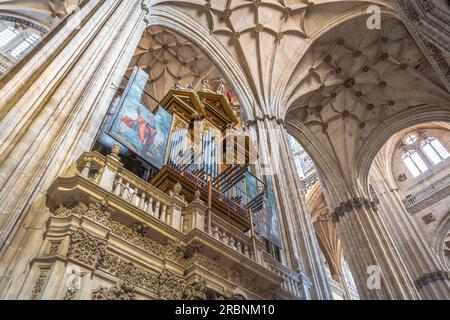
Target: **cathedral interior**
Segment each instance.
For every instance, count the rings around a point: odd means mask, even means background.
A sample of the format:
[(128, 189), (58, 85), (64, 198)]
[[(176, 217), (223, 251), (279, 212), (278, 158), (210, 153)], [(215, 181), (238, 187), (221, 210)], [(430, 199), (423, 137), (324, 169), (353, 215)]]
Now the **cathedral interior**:
[(0, 0), (0, 299), (13, 300), (450, 300), (450, 0)]

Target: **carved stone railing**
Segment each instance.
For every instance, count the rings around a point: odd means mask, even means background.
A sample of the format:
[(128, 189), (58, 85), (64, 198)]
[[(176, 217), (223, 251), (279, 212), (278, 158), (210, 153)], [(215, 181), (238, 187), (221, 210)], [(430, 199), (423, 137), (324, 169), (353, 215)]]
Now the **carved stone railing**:
[(406, 198), (403, 202), (407, 210), (412, 213), (416, 213), (422, 210), (436, 202), (448, 196), (450, 187), (450, 175), (448, 175), (422, 190)]
[(113, 187), (113, 193), (129, 202), (138, 208), (146, 212), (150, 215), (170, 225), (176, 229), (179, 230), (180, 223), (173, 218), (180, 218), (173, 215), (174, 207), (172, 198), (164, 193), (148, 184), (141, 181), (131, 176), (129, 172), (123, 171), (116, 175)]
[(118, 157), (112, 155), (105, 157), (95, 151), (88, 153), (84, 153), (81, 158), (77, 161), (77, 168), (80, 175), (119, 197), (131, 204), (135, 207), (162, 221), (177, 230), (181, 232), (181, 212), (184, 201), (180, 196), (174, 193), (170, 196), (142, 180), (122, 167)]
[(308, 286), (305, 282), (304, 284), (302, 275), (296, 272), (285, 266), (268, 254), (269, 253), (263, 252), (263, 259), (265, 267), (271, 271), (284, 279), (282, 286), (282, 290), (283, 289), (298, 299), (306, 299), (305, 295), (308, 294), (304, 291), (309, 291)]
[(211, 226), (211, 236), (228, 246), (235, 251), (242, 254), (251, 259), (255, 259), (255, 256), (252, 250), (251, 238), (242, 233), (243, 232), (236, 228), (216, 216), (213, 216)]

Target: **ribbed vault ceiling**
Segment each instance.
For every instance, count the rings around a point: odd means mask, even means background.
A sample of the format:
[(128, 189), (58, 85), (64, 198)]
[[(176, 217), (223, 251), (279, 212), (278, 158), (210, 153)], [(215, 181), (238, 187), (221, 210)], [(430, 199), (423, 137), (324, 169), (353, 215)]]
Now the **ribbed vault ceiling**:
[(365, 18), (360, 18), (341, 25), (317, 41), (305, 55), (289, 81), (286, 103), (290, 108), (286, 118), (288, 122), (299, 124), (313, 135), (327, 151), (328, 157), (335, 158), (345, 176), (350, 177), (354, 176), (355, 164), (363, 146), (368, 140), (374, 130), (384, 126), (385, 122), (401, 112), (418, 106), (429, 105), (445, 106), (449, 104), (450, 98), (401, 22), (393, 18), (384, 18), (382, 30), (368, 30), (365, 26)]
[(145, 70), (150, 75), (150, 79), (145, 90), (154, 97), (159, 100), (177, 83), (183, 87), (187, 87), (191, 85), (194, 89), (199, 89), (203, 79), (207, 79), (211, 90), (215, 90), (218, 86), (222, 77), (218, 70), (206, 55), (196, 46), (190, 41), (176, 33), (164, 28), (157, 26), (152, 26), (145, 31), (133, 57), (127, 73), (128, 78), (131, 74), (135, 65)]
[[(301, 0), (199, 0), (173, 1), (157, 0), (153, 7), (157, 9), (181, 9), (198, 22), (213, 35), (234, 58), (245, 74), (247, 81), (258, 107), (254, 112), (260, 116), (265, 114), (283, 116), (283, 110), (277, 110), (285, 93), (285, 87), (288, 78), (311, 43), (311, 39), (315, 38), (326, 26), (334, 23), (344, 16), (351, 10), (367, 11), (368, 1), (319, 0), (315, 1)], [(387, 3), (387, 1), (373, 1), (379, 3)]]

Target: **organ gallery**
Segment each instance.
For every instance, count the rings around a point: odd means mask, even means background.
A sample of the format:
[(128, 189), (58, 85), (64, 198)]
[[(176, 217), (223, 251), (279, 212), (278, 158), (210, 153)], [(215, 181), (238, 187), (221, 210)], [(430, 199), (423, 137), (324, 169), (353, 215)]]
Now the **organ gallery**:
[[(197, 1), (98, 0), (71, 1), (40, 0), (31, 2), (0, 0), (0, 299), (43, 300), (449, 300), (450, 296), (450, 180), (449, 175), (450, 153), (449, 4), (445, 1), (240, 1), (213, 0)], [(181, 314), (209, 312), (183, 306)], [(372, 21), (380, 21), (380, 27), (372, 27)]]

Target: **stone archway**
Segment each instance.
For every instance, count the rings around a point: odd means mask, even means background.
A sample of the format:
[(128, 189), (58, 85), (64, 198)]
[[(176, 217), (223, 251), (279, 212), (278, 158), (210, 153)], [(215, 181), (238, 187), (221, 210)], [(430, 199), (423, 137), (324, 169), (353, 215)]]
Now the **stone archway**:
[[(449, 95), (400, 21), (391, 15), (383, 14), (383, 30), (366, 30), (364, 17), (357, 17), (336, 27), (330, 32), (317, 39), (305, 55), (296, 75), (292, 80), (292, 94), (287, 101), (289, 107), (286, 117), (286, 122), (291, 134), (299, 140), (314, 160), (322, 177), (325, 191), (334, 209), (334, 221), (342, 238), (344, 248), (367, 247), (356, 256), (348, 259), (363, 295), (375, 297), (378, 293), (400, 297), (405, 294), (418, 295), (410, 279), (387, 232), (378, 222), (377, 205), (370, 196), (367, 178), (371, 161), (386, 140), (404, 126), (449, 116), (448, 99)], [(394, 277), (404, 277), (405, 288), (384, 288), (379, 291), (366, 289), (366, 269), (372, 265), (380, 266), (391, 285)], [(374, 238), (390, 247), (387, 251), (374, 242)], [(388, 261), (399, 261), (395, 269), (387, 265)], [(358, 271), (354, 266), (360, 263), (365, 266)]]

